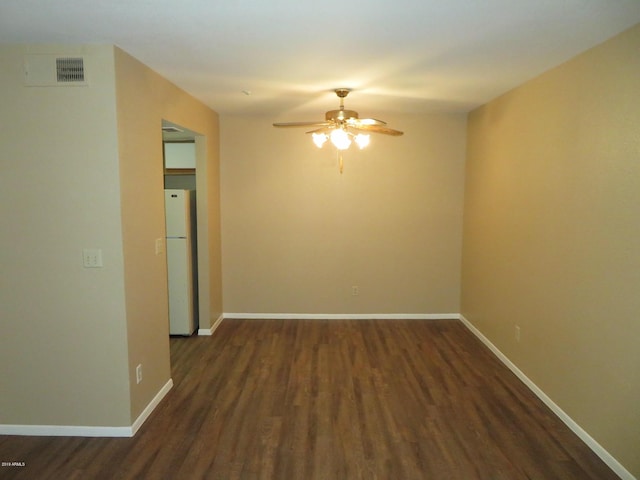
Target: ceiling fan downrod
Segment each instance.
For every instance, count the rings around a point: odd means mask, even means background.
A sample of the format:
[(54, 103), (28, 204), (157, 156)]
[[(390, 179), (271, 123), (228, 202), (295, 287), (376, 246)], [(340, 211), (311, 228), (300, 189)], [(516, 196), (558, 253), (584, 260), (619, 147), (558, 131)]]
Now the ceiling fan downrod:
[(350, 89), (343, 88), (339, 88), (334, 90), (336, 94), (340, 99), (340, 103), (339, 108), (340, 110), (344, 110), (344, 98), (349, 94), (350, 90)]

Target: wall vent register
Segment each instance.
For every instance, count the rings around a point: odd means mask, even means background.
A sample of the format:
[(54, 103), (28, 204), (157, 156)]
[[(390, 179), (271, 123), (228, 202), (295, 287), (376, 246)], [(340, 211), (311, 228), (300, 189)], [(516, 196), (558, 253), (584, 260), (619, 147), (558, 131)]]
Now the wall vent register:
[(56, 59), (56, 66), (57, 82), (85, 82), (84, 69), (84, 61), (82, 57), (70, 58), (72, 57), (61, 57)]
[(39, 87), (63, 87), (84, 86), (88, 85), (87, 78), (87, 72), (85, 66), (85, 57), (80, 55), (29, 54), (24, 57), (24, 78), (26, 86)]

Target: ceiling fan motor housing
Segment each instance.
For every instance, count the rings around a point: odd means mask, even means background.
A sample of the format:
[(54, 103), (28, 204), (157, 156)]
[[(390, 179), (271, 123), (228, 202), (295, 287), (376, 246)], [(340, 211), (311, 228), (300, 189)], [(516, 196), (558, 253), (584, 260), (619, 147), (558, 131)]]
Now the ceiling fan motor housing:
[(333, 110), (326, 112), (325, 117), (326, 121), (342, 121), (346, 119), (351, 119), (349, 118), (358, 119), (358, 114), (356, 111), (340, 109), (341, 110)]

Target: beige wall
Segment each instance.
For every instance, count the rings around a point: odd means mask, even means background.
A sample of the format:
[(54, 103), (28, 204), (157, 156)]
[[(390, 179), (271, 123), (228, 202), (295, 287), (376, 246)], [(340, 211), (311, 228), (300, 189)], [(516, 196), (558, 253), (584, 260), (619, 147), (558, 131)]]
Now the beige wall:
[[(0, 377), (3, 383), (0, 398), (0, 424), (123, 426), (130, 425), (129, 391), (122, 245), (113, 52), (112, 47), (54, 47), (1, 46), (0, 51), (0, 190), (0, 271), (0, 324)], [(25, 87), (23, 83), (23, 62), (26, 53), (83, 54), (90, 83), (89, 87)], [(102, 248), (104, 269), (85, 269), (82, 265), (82, 248)]]
[[(466, 176), (462, 293), (462, 313), (554, 401), (632, 473), (640, 478), (640, 350), (637, 343), (640, 338), (640, 143), (640, 25), (550, 71), (478, 109), (470, 114)], [(515, 324), (521, 326), (521, 341), (515, 341)]]
[[(115, 53), (123, 235), (128, 336), (129, 372), (133, 421), (170, 377), (166, 257), (155, 253), (155, 239), (165, 237), (164, 213), (163, 163), (161, 125), (163, 119), (176, 123), (201, 134), (197, 141), (201, 150), (197, 165), (198, 239), (200, 270), (200, 328), (209, 328), (222, 311), (221, 294), (218, 159), (218, 119), (215, 113), (135, 59), (116, 47)], [(135, 371), (137, 364), (143, 364), (144, 381), (137, 386)]]
[[(0, 316), (3, 334), (0, 338), (0, 374), (3, 386), (0, 398), (0, 425), (37, 425), (129, 427), (170, 378), (168, 338), (168, 307), (165, 257), (155, 254), (155, 239), (164, 237), (164, 209), (161, 122), (164, 118), (198, 131), (198, 167), (199, 249), (204, 267), (201, 271), (201, 328), (209, 327), (222, 311), (220, 261), (218, 115), (114, 46), (0, 46), (0, 102), (2, 106), (0, 200), (3, 227), (0, 234), (1, 275)], [(84, 55), (89, 86), (80, 87), (24, 87), (23, 80), (24, 54)], [(104, 267), (98, 270), (82, 268), (82, 248), (102, 248)], [(143, 364), (143, 382), (136, 385), (135, 366)]]
[[(221, 127), (224, 309), (230, 313), (327, 313), (342, 314), (391, 313), (459, 313), (459, 283), (466, 120), (464, 115), (396, 116), (373, 112), (366, 113), (384, 118), (393, 127), (406, 132), (402, 137), (374, 136), (367, 150), (352, 149), (344, 153), (344, 174), (339, 173), (335, 152), (328, 147), (318, 150), (303, 129), (275, 129), (271, 124), (288, 118), (222, 116)], [(359, 296), (352, 296), (351, 286), (359, 286)]]

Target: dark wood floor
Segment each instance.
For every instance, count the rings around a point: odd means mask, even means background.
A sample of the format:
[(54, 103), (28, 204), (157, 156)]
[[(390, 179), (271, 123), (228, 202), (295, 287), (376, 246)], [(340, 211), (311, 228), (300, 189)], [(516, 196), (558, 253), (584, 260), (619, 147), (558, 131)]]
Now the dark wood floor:
[(512, 374), (458, 321), (226, 320), (211, 337), (175, 338), (171, 342), (174, 387), (133, 439), (120, 439), (1, 436), (0, 461), (25, 461), (25, 467), (0, 467), (0, 479), (276, 479), (280, 480), (341, 479), (509, 479), (616, 479), (614, 474)]

